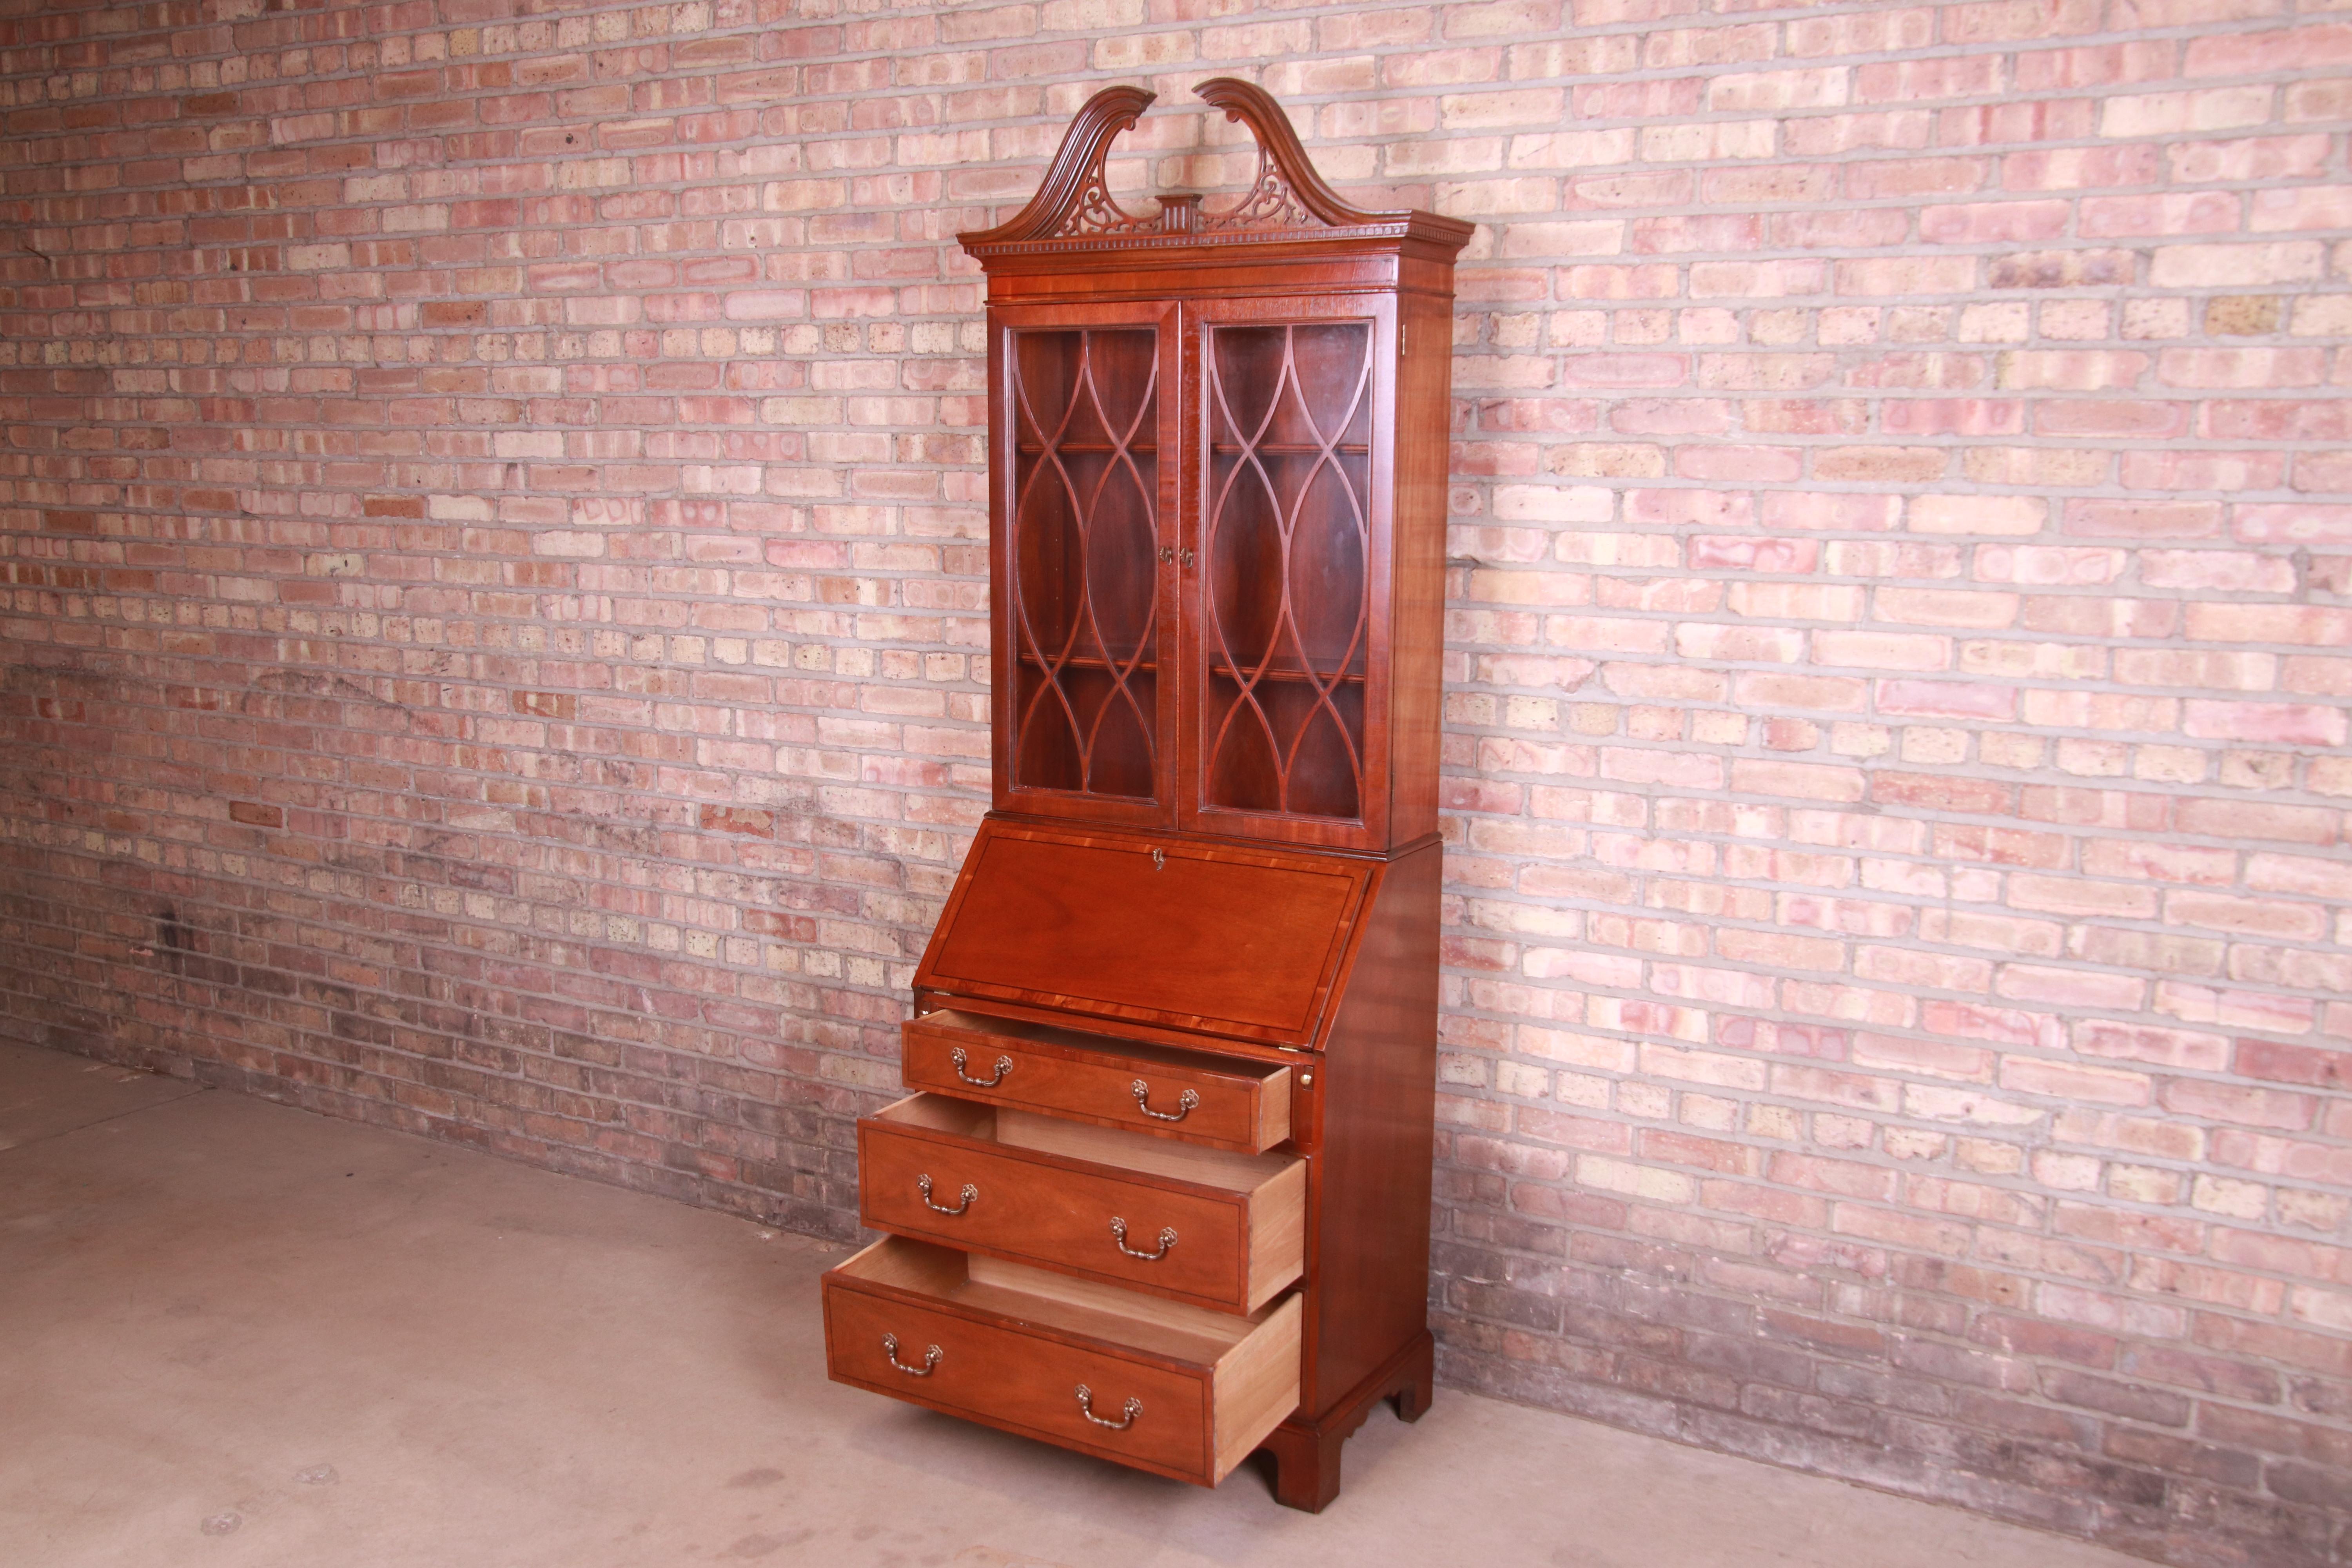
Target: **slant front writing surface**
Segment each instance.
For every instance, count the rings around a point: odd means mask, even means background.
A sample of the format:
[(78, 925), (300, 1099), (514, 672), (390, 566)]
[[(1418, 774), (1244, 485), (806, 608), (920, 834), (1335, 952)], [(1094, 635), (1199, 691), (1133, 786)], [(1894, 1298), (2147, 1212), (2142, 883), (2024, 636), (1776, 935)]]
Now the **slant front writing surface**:
[(1365, 886), (1364, 868), (1238, 848), (995, 828), (992, 824), (973, 848), (952, 906), (925, 961), (919, 983), (949, 990), (1055, 994), (1073, 1009), (1202, 1018), (1294, 1039), (1308, 1036)]

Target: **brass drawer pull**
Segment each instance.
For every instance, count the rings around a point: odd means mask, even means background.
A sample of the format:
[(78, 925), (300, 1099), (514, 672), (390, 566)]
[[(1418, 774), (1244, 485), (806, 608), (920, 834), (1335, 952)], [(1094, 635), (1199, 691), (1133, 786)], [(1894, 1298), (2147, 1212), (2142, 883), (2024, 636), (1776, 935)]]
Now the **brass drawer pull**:
[(898, 1352), (899, 1342), (894, 1334), (886, 1332), (882, 1337), (882, 1345), (891, 1364), (899, 1371), (910, 1376), (926, 1377), (933, 1374), (943, 1355), (941, 1347), (937, 1344), (929, 1345), (921, 1366), (909, 1366), (898, 1361)]
[(979, 1087), (992, 1087), (1001, 1082), (1015, 1065), (1008, 1056), (999, 1055), (993, 1064), (994, 1077), (983, 1079), (969, 1076), (965, 1070), (968, 1061), (967, 1053), (961, 1047), (950, 1049), (950, 1061), (958, 1078), (965, 1083)]
[(1091, 1391), (1083, 1384), (1076, 1386), (1076, 1394), (1080, 1407), (1087, 1419), (1095, 1425), (1116, 1430), (1123, 1430), (1131, 1426), (1143, 1410), (1142, 1401), (1136, 1397), (1129, 1397), (1124, 1402), (1123, 1419), (1114, 1421), (1097, 1415), (1091, 1406)]
[(1122, 1217), (1114, 1217), (1110, 1222), (1110, 1228), (1119, 1250), (1128, 1257), (1150, 1261), (1157, 1261), (1164, 1258), (1178, 1239), (1178, 1234), (1173, 1227), (1163, 1227), (1158, 1234), (1159, 1250), (1155, 1252), (1146, 1252), (1134, 1249), (1127, 1245), (1128, 1226)]
[(1178, 1100), (1179, 1110), (1172, 1114), (1152, 1110), (1148, 1102), (1150, 1089), (1147, 1081), (1139, 1079), (1131, 1083), (1130, 1089), (1141, 1112), (1148, 1117), (1170, 1122), (1181, 1121), (1200, 1102), (1200, 1095), (1189, 1087), (1181, 1092)]
[(926, 1206), (939, 1213), (953, 1215), (961, 1215), (967, 1211), (978, 1195), (976, 1185), (967, 1183), (961, 1187), (959, 1205), (952, 1207), (942, 1206), (932, 1200), (932, 1178), (927, 1173), (919, 1174), (917, 1184)]

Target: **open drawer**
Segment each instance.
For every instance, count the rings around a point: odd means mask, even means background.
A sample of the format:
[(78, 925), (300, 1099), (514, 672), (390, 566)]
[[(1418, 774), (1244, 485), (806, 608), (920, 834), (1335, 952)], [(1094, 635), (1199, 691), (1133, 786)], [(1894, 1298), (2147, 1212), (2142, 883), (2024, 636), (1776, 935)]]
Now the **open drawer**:
[(901, 1033), (905, 1085), (1168, 1138), (1260, 1153), (1291, 1136), (1291, 1069), (1287, 1065), (1180, 1051), (975, 1013), (942, 1009), (908, 1021)]
[(867, 1226), (994, 1255), (1238, 1314), (1255, 1311), (1304, 1273), (1305, 1163), (1294, 1157), (1209, 1149), (930, 1094), (917, 1094), (858, 1122), (861, 1215)]
[(893, 1237), (872, 1246), (824, 1276), (827, 1368), (832, 1379), (1200, 1485), (1215, 1485), (1259, 1444), (1298, 1404), (1302, 1308), (1295, 1295), (1249, 1318), (1223, 1315)]

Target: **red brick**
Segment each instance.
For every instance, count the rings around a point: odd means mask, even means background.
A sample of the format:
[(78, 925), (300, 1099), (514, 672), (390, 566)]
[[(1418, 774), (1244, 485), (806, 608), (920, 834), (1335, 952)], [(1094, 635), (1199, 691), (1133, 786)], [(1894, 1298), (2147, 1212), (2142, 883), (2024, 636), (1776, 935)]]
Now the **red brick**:
[(2315, 1103), (2308, 1095), (2193, 1079), (2178, 1079), (2165, 1085), (2161, 1098), (2166, 1108), (2179, 1113), (2285, 1131), (2300, 1131), (2311, 1125)]
[(700, 825), (707, 831), (773, 837), (775, 831), (774, 814), (765, 811), (706, 805), (700, 811)]
[(1980, 815), (2007, 815), (2016, 810), (2017, 797), (2015, 787), (2001, 781), (1937, 774), (1883, 772), (1873, 776), (1870, 797), (1876, 802)]

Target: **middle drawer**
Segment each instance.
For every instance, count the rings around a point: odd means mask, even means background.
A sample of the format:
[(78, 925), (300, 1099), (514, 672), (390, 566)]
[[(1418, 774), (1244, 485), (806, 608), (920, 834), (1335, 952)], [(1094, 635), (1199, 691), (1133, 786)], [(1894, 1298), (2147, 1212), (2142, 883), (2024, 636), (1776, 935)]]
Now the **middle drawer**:
[(866, 1226), (1238, 1313), (1253, 1312), (1303, 1274), (1306, 1163), (1296, 1156), (1241, 1153), (1181, 1143), (929, 1094), (916, 1094), (858, 1123), (861, 1216)]

